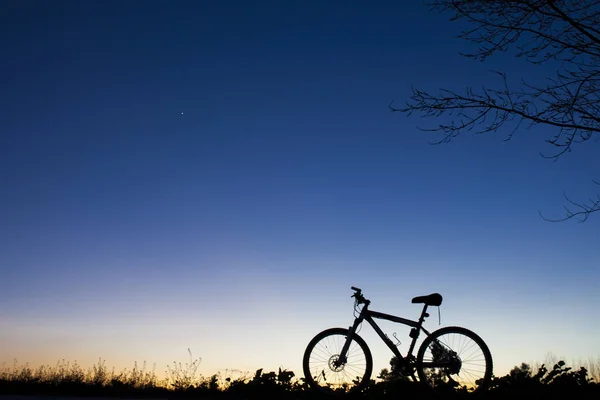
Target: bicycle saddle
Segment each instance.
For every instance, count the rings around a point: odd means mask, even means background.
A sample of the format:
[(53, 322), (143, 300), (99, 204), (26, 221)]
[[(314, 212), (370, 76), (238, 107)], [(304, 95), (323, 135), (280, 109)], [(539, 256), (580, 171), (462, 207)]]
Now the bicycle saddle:
[(442, 302), (442, 296), (438, 293), (434, 293), (429, 295), (423, 296), (414, 297), (412, 300), (412, 303), (423, 303), (429, 306), (440, 306)]

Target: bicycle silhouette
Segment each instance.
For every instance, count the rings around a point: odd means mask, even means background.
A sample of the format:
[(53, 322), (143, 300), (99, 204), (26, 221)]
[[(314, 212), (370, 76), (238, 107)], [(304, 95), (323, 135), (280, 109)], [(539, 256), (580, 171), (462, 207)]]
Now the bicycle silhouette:
[[(486, 390), (490, 383), (493, 367), (492, 356), (485, 342), (475, 333), (465, 328), (454, 326), (441, 328), (431, 333), (422, 326), (428, 315), (427, 310), (428, 306), (441, 306), (442, 296), (437, 293), (413, 298), (411, 303), (423, 303), (423, 309), (417, 321), (375, 311), (369, 309), (370, 301), (363, 296), (360, 288), (352, 287), (355, 293), (351, 296), (355, 299), (355, 321), (350, 328), (333, 328), (325, 330), (318, 334), (309, 342), (303, 357), (303, 369), (306, 382), (312, 387), (324, 392), (355, 392), (364, 389), (369, 383), (373, 367), (372, 354), (365, 341), (357, 334), (357, 330), (363, 321), (367, 321), (395, 355), (397, 369), (404, 376), (416, 381), (415, 371), (420, 382), (433, 391), (439, 393), (478, 393)], [(402, 356), (399, 350), (375, 322), (374, 318), (387, 320), (412, 327), (409, 334), (412, 340), (406, 355)], [(421, 332), (426, 335), (415, 357), (413, 352)]]

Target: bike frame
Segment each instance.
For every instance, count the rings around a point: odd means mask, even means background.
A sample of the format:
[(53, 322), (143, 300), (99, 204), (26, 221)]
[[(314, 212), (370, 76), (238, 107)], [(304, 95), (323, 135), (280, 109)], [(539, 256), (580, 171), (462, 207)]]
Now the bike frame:
[[(363, 306), (359, 315), (355, 320), (353, 324), (349, 329), (349, 333), (340, 353), (338, 361), (340, 365), (347, 362), (346, 356), (351, 342), (358, 328), (363, 321), (367, 321), (400, 362), (412, 356), (416, 342), (422, 330), (428, 337), (431, 333), (422, 326), (424, 321), (429, 315), (427, 312), (428, 305), (424, 304), (420, 317), (417, 321), (412, 320), (372, 310), (369, 309), (369, 303), (365, 303)], [(376, 323), (375, 319), (383, 319), (413, 327), (410, 336), (412, 340), (406, 356), (402, 356), (398, 348)]]

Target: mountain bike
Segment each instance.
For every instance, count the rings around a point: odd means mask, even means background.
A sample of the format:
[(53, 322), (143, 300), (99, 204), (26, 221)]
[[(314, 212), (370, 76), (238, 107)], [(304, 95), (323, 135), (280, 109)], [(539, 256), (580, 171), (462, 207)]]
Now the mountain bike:
[[(373, 361), (371, 352), (365, 341), (356, 333), (363, 321), (367, 321), (395, 356), (395, 369), (400, 375), (411, 379), (420, 382), (433, 391), (441, 394), (448, 393), (479, 393), (487, 389), (491, 381), (493, 366), (492, 357), (487, 345), (477, 334), (465, 328), (454, 326), (446, 327), (430, 332), (422, 326), (428, 316), (427, 309), (431, 306), (441, 306), (442, 296), (437, 293), (413, 298), (412, 303), (423, 304), (421, 315), (417, 321), (375, 311), (369, 309), (371, 301), (364, 297), (360, 288), (351, 287), (355, 301), (355, 322), (348, 328), (333, 328), (325, 330), (318, 334), (309, 342), (303, 357), (303, 370), (305, 379), (309, 386), (324, 392), (338, 392), (347, 393), (361, 391), (369, 384), (373, 368)], [(412, 328), (409, 333), (411, 340), (407, 353), (403, 356), (395, 343), (383, 332), (374, 319), (382, 319), (406, 325)], [(415, 356), (413, 354), (418, 338), (422, 332), (425, 336)]]

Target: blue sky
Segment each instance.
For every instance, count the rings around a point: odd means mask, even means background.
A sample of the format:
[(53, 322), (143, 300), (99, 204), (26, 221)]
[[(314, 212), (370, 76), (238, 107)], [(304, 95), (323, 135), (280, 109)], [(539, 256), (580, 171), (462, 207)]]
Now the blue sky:
[[(0, 362), (20, 361), (38, 365), (65, 359), (89, 366), (100, 358), (116, 368), (132, 368), (134, 361), (156, 363), (159, 375), (174, 360), (186, 360), (188, 347), (202, 361), (201, 372), (287, 368), (300, 373), (303, 348), (319, 330), (352, 324), (351, 285), (362, 287), (376, 310), (417, 318), (419, 308), (409, 303), (414, 296), (437, 292), (443, 294), (442, 325), (462, 325), (478, 332), (491, 347), (497, 376), (522, 362), (542, 362), (549, 351), (569, 362), (600, 356), (598, 312), (598, 220), (553, 224), (540, 219), (538, 209), (551, 217), (562, 217), (563, 190), (576, 199), (593, 195), (600, 165), (595, 141), (554, 162), (539, 157), (549, 133), (541, 128), (523, 131), (506, 143), (505, 132), (481, 136), (464, 135), (446, 146), (429, 145), (437, 136), (416, 129), (437, 122), (388, 112), (389, 101), (405, 102), (412, 86), (428, 89), (497, 83), (490, 69), (503, 69), (511, 79), (550, 77), (552, 69), (535, 69), (512, 58), (495, 57), (483, 64), (459, 56), (470, 45), (455, 38), (462, 26), (416, 2), (353, 1), (255, 2), (232, 1), (30, 2), (10, 1), (0, 17), (0, 41), (4, 50), (0, 123), (0, 272)], [(366, 327), (361, 333), (373, 345), (376, 371), (386, 366), (390, 356)], [(385, 326), (405, 338), (401, 350), (406, 352), (408, 328)], [(431, 330), (438, 324), (436, 312), (426, 325)]]

